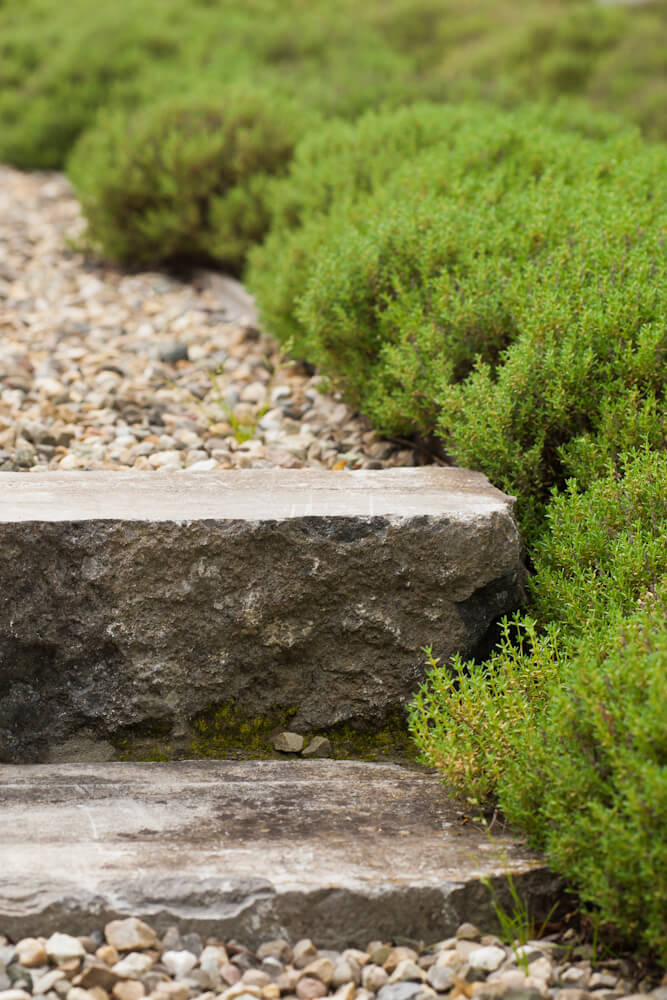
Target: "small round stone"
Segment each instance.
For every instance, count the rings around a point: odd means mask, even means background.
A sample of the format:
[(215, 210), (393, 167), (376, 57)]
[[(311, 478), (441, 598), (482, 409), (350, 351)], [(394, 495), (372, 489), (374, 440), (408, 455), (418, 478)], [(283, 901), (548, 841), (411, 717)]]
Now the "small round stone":
[(79, 939), (67, 934), (56, 932), (50, 936), (46, 942), (45, 949), (49, 959), (57, 965), (61, 965), (73, 959), (79, 959), (84, 957), (86, 953), (84, 948)]
[(314, 1000), (327, 994), (327, 987), (319, 979), (309, 976), (304, 976), (299, 979), (296, 988), (296, 994), (299, 1000)]
[(157, 941), (157, 935), (151, 927), (137, 918), (131, 917), (124, 920), (118, 920), (107, 923), (104, 930), (106, 941), (119, 952), (140, 950), (153, 947)]
[(47, 951), (43, 939), (26, 938), (19, 941), (16, 945), (16, 953), (20, 964), (28, 968), (32, 968), (46, 965), (48, 961)]

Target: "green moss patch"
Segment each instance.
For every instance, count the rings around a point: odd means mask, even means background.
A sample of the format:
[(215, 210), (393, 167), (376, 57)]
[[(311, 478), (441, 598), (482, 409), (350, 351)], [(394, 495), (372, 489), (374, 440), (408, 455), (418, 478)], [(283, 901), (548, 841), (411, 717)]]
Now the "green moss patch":
[(296, 758), (296, 756), (273, 750), (272, 739), (277, 732), (294, 729), (303, 735), (307, 745), (314, 736), (328, 737), (332, 747), (331, 758), (376, 761), (412, 762), (416, 757), (415, 747), (409, 735), (405, 713), (397, 709), (376, 728), (361, 725), (345, 724), (322, 730), (305, 731), (302, 727), (292, 727), (292, 720), (297, 712), (297, 707), (279, 709), (269, 715), (248, 715), (242, 712), (234, 701), (228, 701), (198, 715), (191, 721), (188, 733), (182, 737), (171, 738), (169, 725), (151, 723), (145, 727), (138, 726), (114, 744), (121, 761), (163, 761), (185, 759), (232, 759), (239, 760)]

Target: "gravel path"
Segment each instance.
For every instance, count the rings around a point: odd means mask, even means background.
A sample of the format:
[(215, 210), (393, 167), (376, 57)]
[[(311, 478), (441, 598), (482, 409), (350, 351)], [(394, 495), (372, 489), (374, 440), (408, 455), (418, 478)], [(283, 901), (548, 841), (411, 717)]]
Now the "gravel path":
[(67, 238), (76, 238), (84, 225), (67, 179), (51, 172), (27, 174), (0, 166), (0, 469), (34, 471), (60, 469), (189, 469), (193, 471), (256, 467), (380, 468), (415, 463), (413, 450), (380, 438), (362, 418), (334, 396), (321, 394), (322, 379), (306, 366), (284, 359), (276, 341), (258, 331), (252, 304), (239, 285), (212, 272), (199, 272), (189, 284), (159, 273), (126, 274), (69, 250)]
[(664, 984), (647, 993), (654, 984), (623, 959), (611, 959), (593, 968), (590, 945), (581, 945), (572, 934), (559, 941), (552, 936), (522, 945), (507, 946), (494, 935), (484, 935), (472, 924), (461, 924), (455, 937), (430, 945), (397, 946), (377, 940), (360, 949), (351, 948), (341, 952), (317, 950), (308, 938), (292, 944), (283, 939), (266, 942), (253, 953), (235, 942), (203, 941), (196, 932), (182, 935), (176, 927), (169, 928), (160, 940), (152, 927), (135, 918), (114, 921), (80, 939), (58, 932), (47, 938), (28, 938), (12, 944), (0, 935), (0, 1000), (143, 1000), (191, 1000), (316, 1000), (329, 996), (341, 1000), (510, 1000), (604, 1000), (641, 995), (664, 1000), (667, 990)]

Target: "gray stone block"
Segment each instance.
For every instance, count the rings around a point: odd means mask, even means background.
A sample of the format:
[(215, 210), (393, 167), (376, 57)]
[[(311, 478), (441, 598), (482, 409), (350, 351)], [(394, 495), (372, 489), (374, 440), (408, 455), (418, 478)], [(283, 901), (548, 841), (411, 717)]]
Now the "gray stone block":
[(562, 882), (544, 867), (543, 861), (503, 831), (491, 840), (473, 824), (461, 825), (458, 804), (451, 800), (437, 777), (422, 770), (354, 761), (196, 761), (144, 764), (107, 763), (0, 767), (0, 928), (14, 939), (66, 929), (69, 934), (85, 934), (113, 919), (137, 916), (162, 934), (170, 925), (222, 940), (232, 937), (252, 948), (271, 938), (312, 938), (318, 946), (336, 948), (401, 937), (431, 942), (451, 936), (464, 919), (492, 929), (496, 924), (492, 895), (478, 879), (488, 877), (503, 908), (512, 909), (506, 873), (512, 872), (514, 886), (538, 922), (546, 916), (562, 889)]
[(12, 763), (68, 758), (66, 748), (101, 740), (103, 758), (124, 734), (153, 730), (170, 739), (187, 738), (194, 717), (219, 705), (233, 704), (240, 713), (253, 717), (281, 710), (289, 713), (290, 729), (310, 733), (344, 722), (374, 727), (407, 701), (425, 674), (422, 646), (429, 642), (444, 660), (456, 651), (467, 657), (483, 646), (492, 623), (518, 605), (522, 588), (521, 544), (510, 498), (495, 490), (482, 475), (455, 469), (426, 468), (379, 471), (253, 470), (206, 474), (87, 473), (3, 474), (0, 478), (0, 759)]

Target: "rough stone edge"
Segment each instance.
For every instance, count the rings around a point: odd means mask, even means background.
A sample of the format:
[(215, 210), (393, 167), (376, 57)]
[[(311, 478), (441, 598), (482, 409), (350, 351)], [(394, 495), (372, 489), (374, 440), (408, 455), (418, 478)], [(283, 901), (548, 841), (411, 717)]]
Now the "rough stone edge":
[[(294, 889), (277, 891), (270, 882), (258, 879), (202, 879), (196, 891), (184, 892), (178, 879), (134, 884), (124, 900), (115, 889), (93, 893), (70, 886), (57, 894), (54, 889), (26, 891), (29, 906), (8, 908), (9, 893), (0, 882), (0, 932), (16, 939), (63, 930), (73, 934), (85, 934), (111, 920), (137, 915), (161, 933), (175, 923), (181, 931), (196, 931), (203, 935), (234, 939), (253, 949), (263, 941), (281, 936), (293, 941), (308, 936), (320, 947), (365, 946), (372, 938), (432, 942), (453, 935), (459, 925), (467, 920), (490, 930), (500, 930), (494, 903), (511, 913), (513, 904), (509, 883), (518, 892), (537, 924), (546, 919), (555, 904), (562, 900), (565, 882), (546, 867), (534, 867), (527, 870), (491, 877), (492, 893), (478, 878), (467, 882), (444, 882), (438, 886), (384, 884), (364, 890), (342, 886), (327, 886), (305, 891)], [(154, 901), (146, 904), (152, 893)]]

